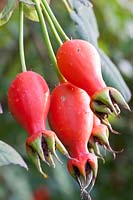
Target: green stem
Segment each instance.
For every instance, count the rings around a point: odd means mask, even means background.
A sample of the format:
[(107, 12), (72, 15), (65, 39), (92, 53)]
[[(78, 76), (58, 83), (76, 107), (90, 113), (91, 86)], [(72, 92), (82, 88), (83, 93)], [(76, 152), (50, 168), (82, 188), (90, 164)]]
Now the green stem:
[(36, 9), (39, 19), (39, 20), (41, 27), (43, 35), (43, 39), (45, 43), (48, 50), (49, 55), (52, 62), (54, 66), (54, 68), (59, 80), (61, 81), (59, 82), (65, 82), (65, 80), (58, 68), (57, 62), (56, 59), (51, 43), (48, 33), (46, 25), (44, 19), (40, 5), (40, 1), (38, 0), (33, 0), (36, 5)]
[(23, 34), (24, 29), (23, 25), (24, 23), (24, 19), (23, 8), (23, 4), (21, 1), (19, 4), (19, 22), (20, 20), (19, 29), (19, 45), (20, 59), (21, 64), (23, 73), (25, 71), (27, 71), (26, 66), (25, 60), (24, 49), (24, 32)]
[(46, 9), (42, 3), (41, 1), (41, 7), (45, 16), (46, 17), (49, 24), (51, 28), (51, 29), (53, 32), (57, 41), (59, 44), (60, 45), (62, 45), (62, 41), (59, 36), (52, 21)]
[(73, 12), (72, 11), (72, 10), (69, 4), (66, 0), (62, 0), (65, 6), (69, 13)]
[(41, 0), (45, 7), (47, 11), (55, 26), (58, 31), (62, 37), (65, 41), (70, 39), (67, 37), (69, 36), (67, 36), (60, 25), (58, 21), (54, 15), (49, 5), (46, 0)]

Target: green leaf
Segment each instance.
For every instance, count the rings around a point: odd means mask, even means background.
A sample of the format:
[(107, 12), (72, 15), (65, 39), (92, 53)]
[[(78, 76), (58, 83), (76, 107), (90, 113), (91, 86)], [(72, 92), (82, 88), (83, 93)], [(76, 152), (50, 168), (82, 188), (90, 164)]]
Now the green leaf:
[(131, 93), (128, 87), (125, 83), (125, 82), (120, 73), (117, 69), (114, 64), (105, 53), (101, 50), (99, 52), (101, 57), (102, 65), (102, 75), (103, 73), (104, 80), (108, 85), (109, 86), (115, 87), (115, 88), (121, 92), (127, 102), (131, 99)]
[(98, 41), (99, 33), (97, 23), (93, 9), (91, 6), (85, 6), (85, 5), (87, 2), (87, 0), (85, 0), (81, 2), (81, 0), (69, 0), (69, 2), (72, 7), (72, 11), (70, 12), (69, 13), (71, 18), (75, 24), (76, 34), (77, 32), (77, 37), (88, 41), (94, 45), (98, 50), (100, 52), (102, 67), (103, 78), (108, 86), (114, 87), (115, 88), (119, 90), (122, 94), (127, 102), (129, 101), (131, 97), (131, 93), (128, 87), (117, 68), (115, 65), (109, 58), (105, 53), (98, 48)]
[(24, 4), (24, 11), (25, 17), (26, 17), (31, 20), (34, 21), (39, 22), (38, 16), (34, 6), (28, 5), (29, 4)]
[(11, 17), (13, 12), (16, 5), (16, 0), (8, 0), (5, 6), (0, 13), (0, 26), (1, 26), (8, 22), (10, 18)]
[[(10, 191), (10, 198), (7, 198), (6, 194), (4, 199), (4, 196), (1, 200), (7, 199), (14, 200), (33, 200), (33, 197), (31, 184), (29, 180), (26, 172), (20, 168), (12, 166), (8, 167), (4, 167), (0, 169), (0, 176), (3, 177), (4, 181), (5, 184), (3, 184), (6, 188), (5, 187), (6, 191)], [(31, 172), (32, 176), (33, 178), (34, 176)], [(33, 184), (33, 179), (32, 182)]]
[(70, 14), (71, 19), (75, 22), (76, 26), (76, 31), (78, 36), (83, 39), (91, 42), (94, 46), (98, 46), (97, 42), (98, 36), (99, 38), (99, 33), (96, 20), (92, 7), (85, 6), (79, 1), (78, 0), (76, 1), (72, 0), (74, 1), (70, 1), (73, 7), (73, 11)]
[(11, 164), (20, 165), (20, 166), (25, 168), (28, 169), (27, 165), (26, 164), (22, 158), (16, 151), (15, 149), (14, 149), (10, 146), (2, 141), (0, 141), (0, 166), (8, 165)]
[(92, 7), (92, 4), (87, 0), (79, 0), (80, 2), (81, 3), (86, 6)]

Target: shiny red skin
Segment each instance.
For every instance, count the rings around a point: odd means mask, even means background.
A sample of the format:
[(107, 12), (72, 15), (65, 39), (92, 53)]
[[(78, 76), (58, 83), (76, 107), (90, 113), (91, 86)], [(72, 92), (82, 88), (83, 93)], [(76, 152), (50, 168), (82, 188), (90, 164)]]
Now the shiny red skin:
[(12, 82), (9, 87), (8, 92), (8, 101), (9, 109), (11, 113), (19, 124), (26, 130), (29, 135), (38, 134), (40, 134), (46, 129), (45, 124), (46, 119), (50, 103), (50, 94), (49, 89), (46, 82), (43, 78), (43, 77), (36, 73), (31, 71), (25, 71), (27, 72), (20, 73)]
[(106, 85), (102, 77), (101, 71), (101, 67), (100, 58), (98, 53), (94, 46), (92, 45), (88, 42), (83, 40), (76, 39), (74, 40), (70, 40), (63, 43), (58, 50), (56, 55), (58, 66), (61, 72), (66, 79), (74, 85), (83, 89), (88, 93), (90, 97), (96, 92), (106, 87)]
[(76, 158), (80, 160), (80, 156), (83, 156), (83, 154), (88, 154), (87, 144), (90, 137), (93, 124), (93, 114), (91, 110), (89, 105), (90, 101), (90, 98), (87, 93), (83, 90), (67, 82), (67, 83), (62, 84), (57, 86), (53, 91), (51, 97), (51, 101), (49, 113), (49, 122), (52, 129), (53, 130), (54, 130), (58, 137), (67, 149), (71, 157)]

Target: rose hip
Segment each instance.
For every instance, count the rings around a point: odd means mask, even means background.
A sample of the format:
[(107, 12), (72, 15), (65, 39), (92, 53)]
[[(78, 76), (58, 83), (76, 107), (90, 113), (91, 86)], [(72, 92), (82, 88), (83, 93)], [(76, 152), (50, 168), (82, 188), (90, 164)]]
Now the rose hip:
[(115, 113), (113, 114), (118, 115), (120, 114), (120, 110), (119, 106), (123, 107), (126, 109), (130, 110), (129, 106), (128, 105), (120, 93), (115, 89), (111, 87), (107, 87), (102, 77), (100, 57), (95, 47), (88, 42), (83, 40), (76, 39), (74, 40), (69, 40), (63, 43), (58, 50), (56, 55), (57, 59), (58, 66), (61, 72), (66, 79), (67, 80), (76, 86), (81, 88), (85, 90), (89, 95), (91, 98), (91, 108), (96, 115), (100, 118), (102, 122), (108, 126), (111, 130), (111, 127), (108, 121), (108, 115)]
[(68, 170), (71, 175), (76, 179), (79, 184), (81, 188), (81, 194), (85, 193), (85, 189), (90, 185), (90, 191), (92, 187), (93, 187), (97, 173), (98, 164), (97, 163), (97, 157), (92, 153), (88, 152), (87, 144), (89, 140), (91, 134), (93, 123), (93, 114), (90, 108), (90, 99), (87, 93), (83, 90), (67, 82), (59, 85), (53, 90), (51, 97), (51, 101), (49, 113), (49, 123), (51, 128), (57, 135), (68, 151), (71, 157), (68, 162)]
[(67, 155), (67, 152), (55, 134), (55, 133), (49, 130), (46, 130), (46, 119), (48, 112), (50, 104), (50, 94), (49, 89), (46, 82), (43, 77), (36, 73), (31, 71), (25, 71), (27, 72), (20, 73), (10, 85), (8, 91), (8, 101), (9, 109), (11, 113), (19, 124), (26, 130), (29, 136), (26, 142), (26, 146), (27, 152), (29, 156), (35, 164), (40, 172), (46, 177), (48, 176), (42, 171), (40, 164), (40, 159), (49, 165), (53, 165), (54, 167), (54, 162), (51, 155), (54, 154), (58, 158), (55, 152), (55, 145), (65, 154)]

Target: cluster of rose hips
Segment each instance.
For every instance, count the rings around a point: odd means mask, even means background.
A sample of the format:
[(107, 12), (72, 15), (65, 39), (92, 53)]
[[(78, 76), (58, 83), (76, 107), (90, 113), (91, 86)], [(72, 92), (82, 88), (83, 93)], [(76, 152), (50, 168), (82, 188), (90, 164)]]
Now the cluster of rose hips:
[[(115, 155), (115, 153), (111, 148), (109, 142), (109, 130), (115, 132), (112, 128), (108, 120), (108, 116), (113, 114), (117, 116), (120, 114), (120, 107), (131, 110), (120, 93), (115, 89), (111, 87), (107, 87), (102, 77), (100, 58), (98, 53), (94, 46), (86, 41), (74, 39), (64, 42), (59, 48), (56, 55), (58, 67), (64, 78), (64, 82), (61, 82), (55, 87), (50, 96), (50, 92), (47, 84), (43, 77), (37, 73), (32, 71), (28, 71), (20, 73), (11, 84), (8, 91), (8, 101), (9, 109), (13, 116), (27, 132), (29, 136), (26, 142), (26, 149), (29, 156), (43, 176), (48, 177), (43, 171), (40, 163), (42, 159), (46, 164), (55, 166), (52, 154), (60, 161), (56, 153), (56, 149), (68, 158), (68, 171), (76, 180), (79, 184), (81, 191), (81, 198), (85, 198), (90, 199), (89, 194), (94, 185), (98, 169), (98, 159), (99, 157), (103, 158), (99, 149), (99, 145), (101, 145)], [(46, 122), (47, 116), (51, 130), (46, 130)], [(85, 191), (89, 186), (89, 192)]]

